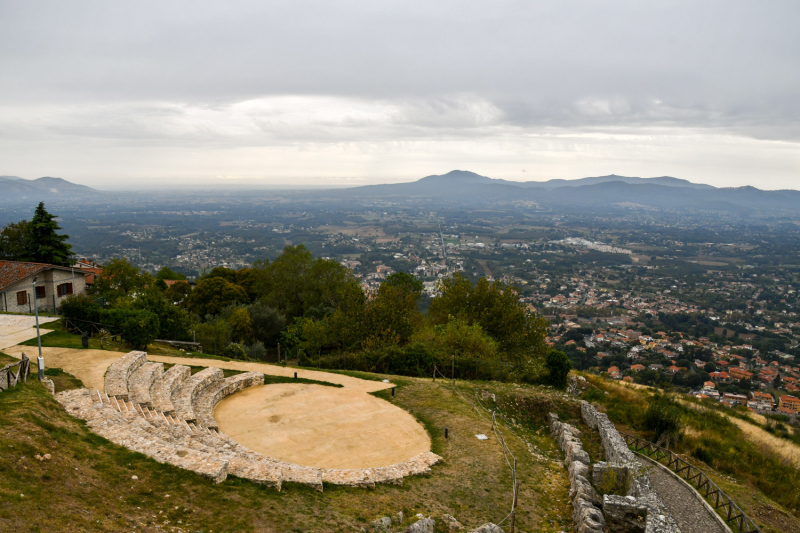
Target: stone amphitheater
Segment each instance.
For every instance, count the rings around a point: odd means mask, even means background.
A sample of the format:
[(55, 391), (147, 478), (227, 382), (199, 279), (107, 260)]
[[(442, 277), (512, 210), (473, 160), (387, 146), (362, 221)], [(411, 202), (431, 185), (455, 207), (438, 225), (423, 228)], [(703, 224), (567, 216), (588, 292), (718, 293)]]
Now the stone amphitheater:
[(422, 452), (400, 463), (372, 468), (333, 469), (301, 465), (273, 458), (247, 448), (221, 432), (213, 414), (214, 406), (223, 399), (244, 389), (264, 384), (264, 374), (252, 370), (225, 378), (221, 368), (208, 367), (192, 375), (190, 367), (178, 363), (164, 371), (164, 363), (149, 361), (146, 353), (133, 351), (111, 363), (104, 379), (104, 391), (83, 388), (59, 392), (55, 396), (69, 413), (86, 421), (91, 430), (113, 442), (162, 462), (195, 472), (216, 483), (222, 483), (229, 474), (280, 490), (284, 482), (302, 483), (322, 491), (323, 483), (360, 487), (373, 487), (379, 483), (401, 484), (406, 476), (430, 473), (432, 466), (442, 459), (431, 452)]

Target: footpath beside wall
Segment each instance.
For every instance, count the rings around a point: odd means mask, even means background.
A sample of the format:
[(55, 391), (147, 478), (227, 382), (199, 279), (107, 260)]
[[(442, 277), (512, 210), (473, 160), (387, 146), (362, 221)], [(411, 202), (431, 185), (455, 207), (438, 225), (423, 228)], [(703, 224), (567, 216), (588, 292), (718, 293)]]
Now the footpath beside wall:
[(586, 401), (581, 401), (581, 410), (583, 418), (590, 427), (598, 431), (605, 451), (607, 461), (596, 463), (592, 468), (592, 477), (595, 487), (601, 487), (603, 512), (609, 532), (679, 533), (679, 529), (669, 510), (653, 488), (644, 468), (633, 453), (606, 414), (600, 412)]

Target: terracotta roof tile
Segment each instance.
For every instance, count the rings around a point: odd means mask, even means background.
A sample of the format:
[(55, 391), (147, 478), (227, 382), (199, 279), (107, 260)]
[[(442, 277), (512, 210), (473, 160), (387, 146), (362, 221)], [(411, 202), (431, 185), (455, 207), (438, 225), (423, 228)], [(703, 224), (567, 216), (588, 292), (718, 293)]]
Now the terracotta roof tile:
[(52, 268), (66, 270), (70, 270), (55, 265), (40, 263), (26, 262), (8, 261), (0, 260), (0, 291), (1, 291), (27, 277), (35, 274), (43, 270)]

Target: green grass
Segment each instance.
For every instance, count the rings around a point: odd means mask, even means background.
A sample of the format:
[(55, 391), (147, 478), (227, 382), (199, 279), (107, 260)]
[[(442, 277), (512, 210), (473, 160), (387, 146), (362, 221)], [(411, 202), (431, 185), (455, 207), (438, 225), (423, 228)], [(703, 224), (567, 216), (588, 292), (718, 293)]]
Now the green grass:
[[(470, 529), (504, 517), (510, 504), (510, 472), (495, 440), (480, 442), (473, 436), (477, 433), (491, 434), (491, 427), (444, 383), (412, 378), (396, 378), (396, 396), (385, 399), (415, 415), (431, 434), (433, 449), (444, 457), (444, 462), (433, 467), (432, 475), (407, 478), (400, 486), (382, 484), (371, 490), (328, 486), (322, 494), (306, 487), (288, 484), (281, 493), (234, 477), (217, 486), (192, 473), (157, 462), (113, 444), (89, 432), (84, 423), (68, 415), (35, 379), (0, 396), (0, 531), (125, 531), (175, 527), (188, 531), (271, 531), (332, 532), (368, 530), (370, 520), (402, 511), (411, 519), (417, 512), (439, 518), (444, 512), (455, 516)], [(507, 431), (507, 443), (519, 461), (520, 495), (517, 519), (518, 530), (552, 533), (570, 528), (567, 472), (560, 463), (561, 455), (543, 427), (544, 422), (531, 415), (531, 424), (520, 424)], [(513, 389), (501, 384), (463, 384), (478, 389), (491, 388), (508, 407), (510, 417), (524, 418), (513, 410), (515, 396), (539, 397), (554, 404), (549, 390)], [(528, 452), (531, 443), (549, 458), (540, 459)], [(64, 380), (65, 388), (70, 376), (50, 369), (54, 379)], [(35, 454), (51, 453), (51, 461), (36, 461)], [(270, 378), (270, 382), (297, 382), (292, 378)], [(450, 428), (450, 438), (445, 439), (443, 428)]]
[[(772, 514), (781, 513), (800, 530), (800, 521), (795, 519), (800, 516), (800, 493), (797, 489), (800, 485), (800, 471), (771, 453), (751, 443), (737, 426), (717, 410), (718, 405), (709, 405), (709, 409), (701, 410), (693, 409), (682, 404), (676, 404), (686, 428), (680, 439), (671, 447), (672, 451), (681, 455), (700, 468), (733, 498), (740, 507), (766, 531), (785, 531), (784, 526), (776, 527), (768, 521), (759, 520), (766, 506), (775, 510)], [(650, 390), (621, 387), (618, 383), (595, 376), (587, 375), (587, 379), (595, 387), (584, 394), (584, 399), (600, 405), (620, 430), (651, 440), (653, 436), (646, 431), (642, 423), (646, 409), (653, 394)]]

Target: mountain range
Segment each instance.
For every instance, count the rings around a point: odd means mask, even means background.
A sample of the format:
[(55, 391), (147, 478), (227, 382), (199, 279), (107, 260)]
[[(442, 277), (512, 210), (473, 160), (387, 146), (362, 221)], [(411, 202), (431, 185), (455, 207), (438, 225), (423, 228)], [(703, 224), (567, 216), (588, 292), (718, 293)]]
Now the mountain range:
[(432, 200), (469, 205), (526, 201), (544, 207), (580, 209), (631, 206), (661, 209), (699, 211), (722, 211), (748, 213), (761, 210), (800, 213), (800, 191), (792, 190), (765, 191), (750, 186), (730, 188), (720, 188), (667, 176), (650, 178), (630, 177), (612, 175), (571, 180), (556, 179), (547, 181), (518, 182), (491, 178), (467, 171), (455, 170), (446, 174), (428, 176), (414, 182), (364, 186), (328, 192), (330, 196), (346, 198), (364, 198)]
[[(369, 200), (474, 206), (523, 202), (557, 210), (610, 210), (618, 208), (663, 209), (698, 213), (709, 212), (726, 212), (737, 216), (757, 213), (772, 215), (800, 215), (800, 191), (792, 190), (764, 191), (751, 186), (720, 188), (667, 176), (648, 178), (609, 175), (571, 180), (557, 179), (546, 181), (517, 182), (483, 176), (469, 171), (455, 170), (442, 175), (432, 175), (411, 182), (362, 186), (343, 189), (293, 191), (294, 196), (299, 197), (348, 201)], [(44, 200), (105, 198), (103, 192), (59, 178), (49, 177), (28, 180), (13, 176), (0, 176), (0, 199), (30, 202)]]
[(58, 198), (77, 198), (90, 196), (98, 194), (96, 190), (86, 186), (72, 183), (61, 178), (49, 177), (43, 177), (36, 179), (28, 180), (15, 176), (0, 176), (0, 198), (7, 200), (34, 201), (40, 201)]

